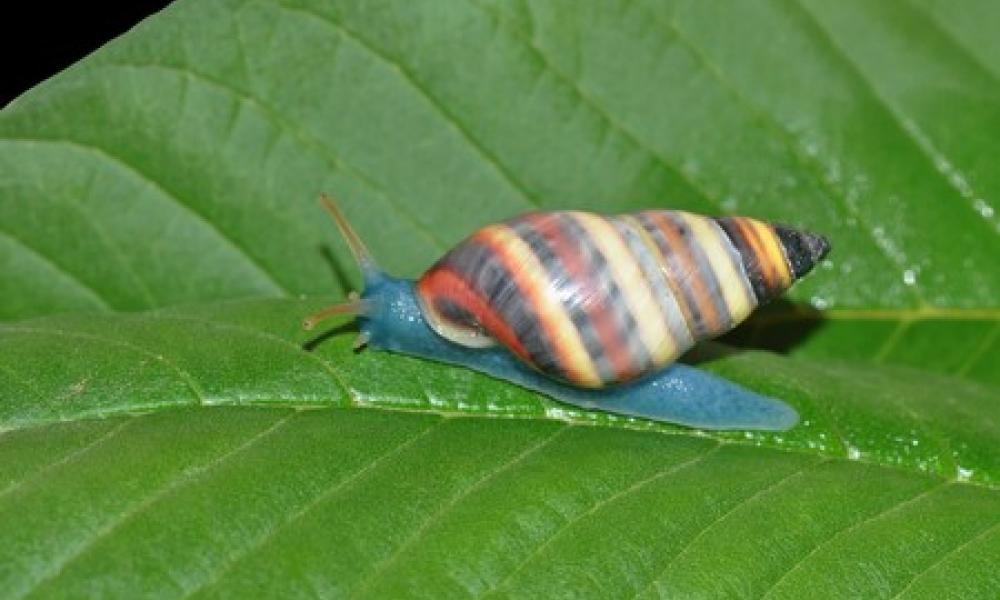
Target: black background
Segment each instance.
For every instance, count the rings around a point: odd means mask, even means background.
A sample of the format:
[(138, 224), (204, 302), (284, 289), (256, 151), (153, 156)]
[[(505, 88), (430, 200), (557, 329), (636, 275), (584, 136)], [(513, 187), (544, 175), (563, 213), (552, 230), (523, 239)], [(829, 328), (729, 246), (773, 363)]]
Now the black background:
[(0, 32), (3, 67), (0, 71), (0, 107), (6, 106), (10, 101), (40, 82), (58, 73), (131, 28), (143, 19), (166, 6), (169, 1), (136, 0), (122, 3), (78, 2), (45, 2), (11, 3), (18, 5), (16, 14), (8, 7), (0, 12)]

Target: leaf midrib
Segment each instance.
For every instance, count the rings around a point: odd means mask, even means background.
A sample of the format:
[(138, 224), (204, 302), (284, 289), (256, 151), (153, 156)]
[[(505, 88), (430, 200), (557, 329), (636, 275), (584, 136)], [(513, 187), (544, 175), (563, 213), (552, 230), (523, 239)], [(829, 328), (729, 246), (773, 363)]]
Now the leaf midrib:
[[(201, 404), (198, 408), (206, 410), (234, 408), (289, 409), (296, 411), (331, 410), (366, 410), (393, 413), (434, 416), (443, 419), (475, 419), (555, 422), (564, 424), (568, 427), (589, 427), (612, 430), (625, 430), (648, 433), (652, 431), (660, 435), (712, 440), (721, 447), (730, 446), (766, 449), (785, 453), (817, 457), (825, 461), (836, 460), (862, 464), (933, 478), (947, 484), (966, 485), (992, 490), (1000, 490), (1000, 485), (977, 480), (961, 479), (870, 459), (864, 454), (857, 458), (849, 458), (844, 455), (803, 448), (797, 448), (764, 440), (747, 441), (728, 437), (710, 431), (679, 429), (666, 429), (667, 425), (636, 419), (626, 419), (604, 422), (580, 417), (556, 418), (543, 414), (501, 414), (472, 411), (459, 411), (436, 408), (418, 408), (372, 404), (357, 397), (354, 390), (349, 388), (351, 405), (347, 406), (305, 401), (283, 402), (264, 401), (228, 402), (213, 401)], [(0, 437), (10, 433), (48, 426), (58, 423), (87, 421), (126, 417), (138, 417), (152, 412), (191, 408), (190, 403), (174, 402), (158, 402), (147, 406), (125, 407), (104, 410), (98, 415), (86, 415), (70, 419), (38, 420), (27, 425), (0, 430)]]

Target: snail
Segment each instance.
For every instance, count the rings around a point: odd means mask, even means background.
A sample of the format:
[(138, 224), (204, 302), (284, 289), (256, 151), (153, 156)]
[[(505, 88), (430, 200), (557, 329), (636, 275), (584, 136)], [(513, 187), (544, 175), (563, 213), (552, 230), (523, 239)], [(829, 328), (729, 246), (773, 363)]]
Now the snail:
[(352, 292), (348, 301), (322, 310), (302, 322), (306, 331), (333, 315), (356, 314), (360, 333), (355, 349), (363, 346), (467, 367), (579, 407), (704, 429), (788, 430), (798, 422), (797, 411), (783, 402), (757, 394), (719, 377), (674, 361), (695, 343), (718, 336), (739, 324), (759, 305), (778, 296), (809, 271), (829, 252), (830, 244), (823, 236), (742, 217), (713, 218), (680, 211), (656, 210), (612, 216), (576, 211), (530, 213), (480, 229), (448, 252), (415, 282), (383, 273), (335, 203), (325, 196), (320, 199), (343, 235), (363, 274), (363, 293)]

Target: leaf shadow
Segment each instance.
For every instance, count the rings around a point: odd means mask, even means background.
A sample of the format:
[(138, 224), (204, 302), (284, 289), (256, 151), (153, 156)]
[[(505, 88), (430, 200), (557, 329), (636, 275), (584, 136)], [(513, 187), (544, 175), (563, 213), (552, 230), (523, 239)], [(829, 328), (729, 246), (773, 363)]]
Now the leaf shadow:
[(350, 332), (359, 332), (356, 322), (352, 319), (351, 321), (343, 323), (335, 327), (323, 331), (302, 344), (302, 349), (307, 352), (312, 352), (320, 345), (337, 336)]
[(771, 302), (764, 310), (756, 311), (745, 321), (733, 330), (714, 340), (710, 340), (699, 344), (684, 356), (684, 362), (695, 364), (738, 354), (750, 350), (765, 350), (781, 354), (788, 354), (816, 334), (828, 324), (822, 312), (817, 310), (807, 303), (797, 302), (782, 298)]
[[(319, 252), (327, 263), (334, 279), (345, 297), (350, 290), (355, 289), (351, 278), (336, 255), (328, 245), (323, 244), (319, 246)], [(324, 330), (302, 344), (302, 349), (307, 352), (312, 352), (319, 346), (334, 337), (351, 331), (358, 332), (357, 324), (353, 319), (335, 327)]]
[(343, 292), (345, 296), (350, 290), (354, 289), (354, 284), (351, 277), (344, 268), (340, 259), (338, 258), (329, 245), (323, 244), (318, 247), (320, 252), (327, 264), (337, 284)]

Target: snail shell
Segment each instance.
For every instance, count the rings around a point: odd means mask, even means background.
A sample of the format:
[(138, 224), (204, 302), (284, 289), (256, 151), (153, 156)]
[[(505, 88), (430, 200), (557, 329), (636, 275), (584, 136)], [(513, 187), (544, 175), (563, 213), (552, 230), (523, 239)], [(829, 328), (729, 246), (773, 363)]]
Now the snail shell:
[(444, 256), (416, 282), (416, 295), (429, 325), (446, 340), (475, 349), (500, 343), (526, 364), (554, 379), (584, 388), (599, 388), (631, 381), (665, 367), (698, 342), (717, 336), (741, 323), (757, 306), (777, 296), (808, 271), (829, 251), (829, 243), (821, 236), (747, 218), (712, 218), (679, 211), (655, 210), (611, 217), (578, 211), (531, 213), (478, 230)]

